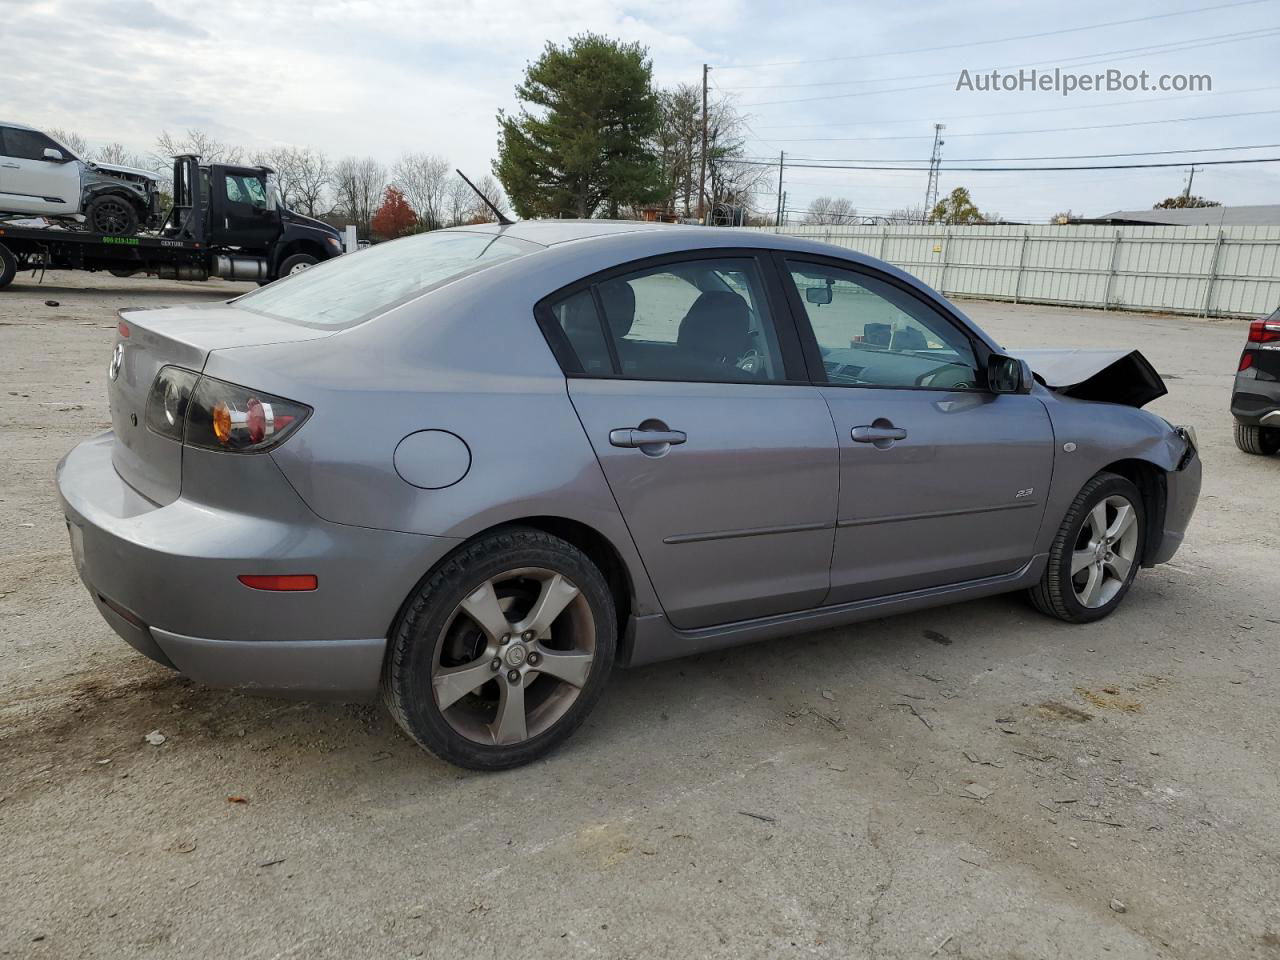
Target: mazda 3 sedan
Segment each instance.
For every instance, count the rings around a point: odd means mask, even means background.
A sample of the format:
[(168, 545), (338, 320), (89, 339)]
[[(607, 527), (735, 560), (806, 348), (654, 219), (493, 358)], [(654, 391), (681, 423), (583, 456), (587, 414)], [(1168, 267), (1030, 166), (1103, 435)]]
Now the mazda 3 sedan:
[(595, 221), (549, 221), (432, 231), (336, 259), (224, 304), (121, 311), (108, 382), (113, 430), (79, 445), (59, 465), (57, 479), (78, 570), (104, 619), (138, 651), (207, 685), (305, 696), (383, 700), (412, 739), (454, 764), (491, 770), (529, 762), (568, 737), (598, 700), (615, 664), (634, 665), (1004, 592), (1024, 591), (1042, 612), (1073, 624), (1098, 620), (1117, 608), (1140, 568), (1167, 561), (1179, 547), (1198, 496), (1201, 469), (1193, 434), (1139, 408), (1165, 389), (1141, 354), (1123, 351), (1005, 351), (940, 295), (891, 265), (833, 246), (761, 232)]

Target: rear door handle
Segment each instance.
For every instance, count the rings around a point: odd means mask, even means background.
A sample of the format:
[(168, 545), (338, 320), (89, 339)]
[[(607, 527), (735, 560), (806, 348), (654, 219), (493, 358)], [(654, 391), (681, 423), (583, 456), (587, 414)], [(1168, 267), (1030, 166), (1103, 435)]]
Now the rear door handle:
[(901, 428), (869, 425), (853, 427), (851, 433), (852, 439), (856, 442), (866, 443), (889, 442), (905, 439), (908, 435), (906, 430)]
[(612, 446), (627, 448), (636, 448), (661, 444), (676, 445), (686, 443), (687, 436), (685, 432), (676, 430), (661, 431), (631, 428), (612, 429), (609, 434), (609, 441)]
[(4, 163), (0, 165), (0, 167), (15, 169), (21, 169), (21, 165), (14, 163)]

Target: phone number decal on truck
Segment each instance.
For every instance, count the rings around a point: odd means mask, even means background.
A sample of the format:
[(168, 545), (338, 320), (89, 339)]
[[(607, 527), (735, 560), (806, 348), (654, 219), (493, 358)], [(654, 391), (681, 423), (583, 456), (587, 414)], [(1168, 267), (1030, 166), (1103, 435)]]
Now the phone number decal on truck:
[(102, 236), (101, 243), (108, 244), (136, 246), (140, 243), (138, 237), (122, 236), (108, 236)]

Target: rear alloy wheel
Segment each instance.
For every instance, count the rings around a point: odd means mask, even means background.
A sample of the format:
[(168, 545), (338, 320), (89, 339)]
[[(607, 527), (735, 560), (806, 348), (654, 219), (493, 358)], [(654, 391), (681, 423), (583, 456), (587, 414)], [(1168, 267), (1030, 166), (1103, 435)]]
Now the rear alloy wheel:
[(1042, 612), (1070, 623), (1092, 622), (1106, 616), (1118, 606), (1129, 589), (1140, 565), (1144, 541), (1144, 516), (1141, 495), (1129, 480), (1114, 474), (1100, 473), (1087, 483), (1068, 510), (1051, 547), (1047, 567), (1040, 583), (1029, 591), (1032, 602)]
[(129, 201), (117, 195), (108, 194), (94, 199), (88, 206), (85, 212), (91, 230), (96, 233), (114, 236), (126, 236), (136, 233), (139, 223), (137, 211)]
[(1255, 455), (1272, 455), (1280, 451), (1280, 428), (1271, 428), (1254, 425), (1243, 424), (1236, 420), (1234, 424), (1234, 437), (1236, 445), (1241, 451)]
[(457, 766), (487, 770), (510, 768), (536, 759), (568, 737), (599, 698), (612, 666), (617, 638), (614, 604), (603, 575), (583, 553), (563, 540), (537, 530), (516, 528), (487, 535), (459, 550), (421, 585), (404, 609), (393, 633), (383, 683), (384, 698), (397, 722), (422, 746)]

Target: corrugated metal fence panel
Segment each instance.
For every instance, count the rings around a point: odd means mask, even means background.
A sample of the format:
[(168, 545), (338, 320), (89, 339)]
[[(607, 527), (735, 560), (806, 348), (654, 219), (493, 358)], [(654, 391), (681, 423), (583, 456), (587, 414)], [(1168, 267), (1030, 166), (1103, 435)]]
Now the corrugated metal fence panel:
[(1250, 316), (1269, 314), (1280, 305), (1280, 226), (1189, 227), (1072, 225), (1003, 226), (800, 226), (783, 228), (780, 232), (819, 240), (886, 260), (950, 295), (1115, 309), (1168, 311), (1184, 314)]

